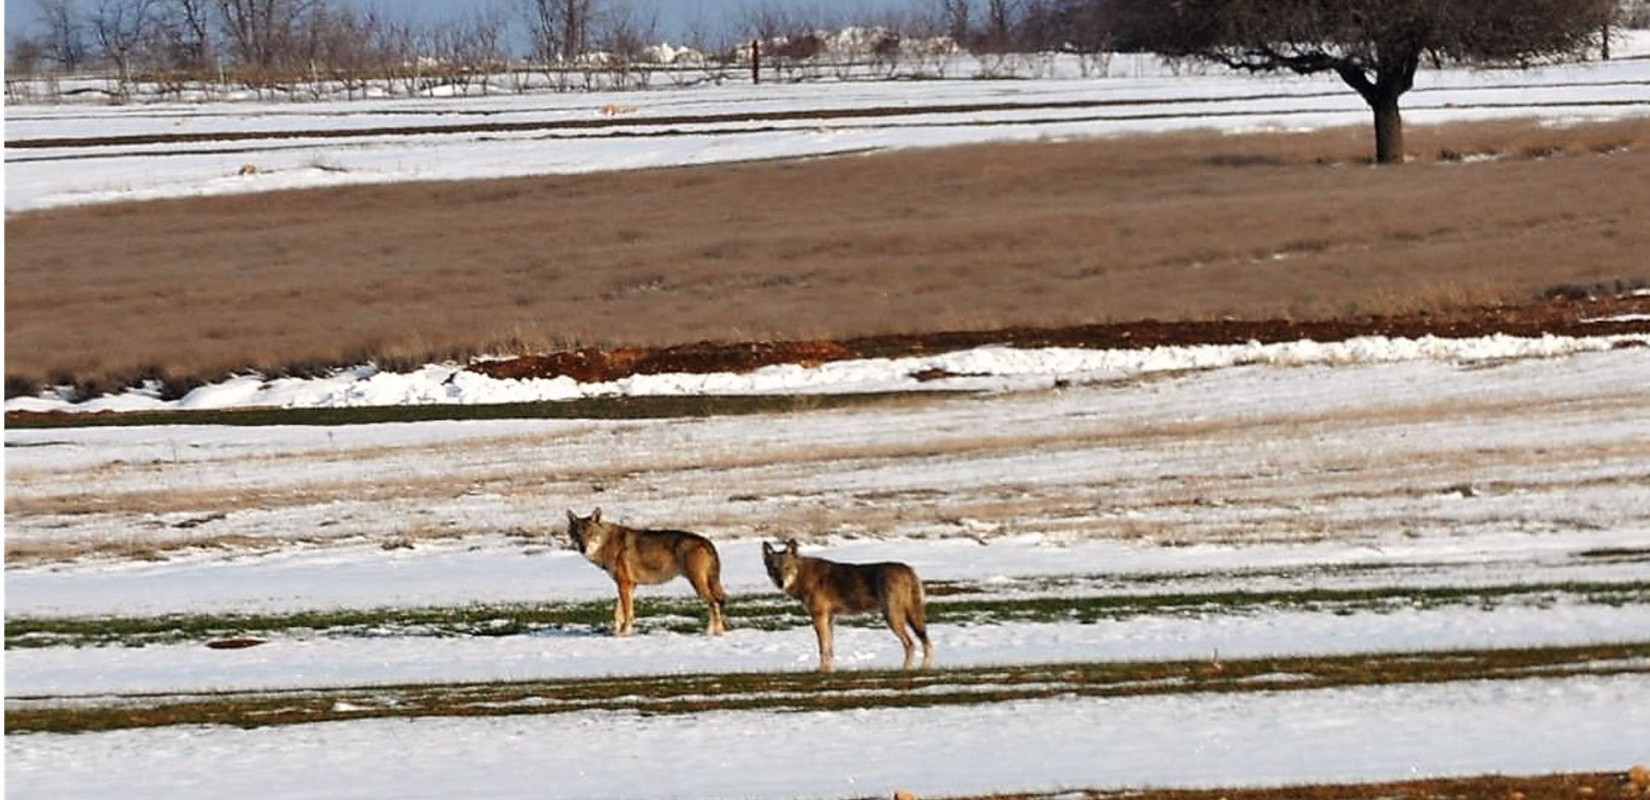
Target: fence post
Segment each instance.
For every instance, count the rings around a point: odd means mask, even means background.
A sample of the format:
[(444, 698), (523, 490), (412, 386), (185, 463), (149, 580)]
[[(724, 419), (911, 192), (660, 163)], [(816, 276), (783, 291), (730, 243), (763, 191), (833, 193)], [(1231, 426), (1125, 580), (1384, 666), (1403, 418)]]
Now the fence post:
[(751, 45), (751, 62), (752, 80), (753, 84), (760, 84), (760, 63), (761, 57), (759, 40), (753, 39)]

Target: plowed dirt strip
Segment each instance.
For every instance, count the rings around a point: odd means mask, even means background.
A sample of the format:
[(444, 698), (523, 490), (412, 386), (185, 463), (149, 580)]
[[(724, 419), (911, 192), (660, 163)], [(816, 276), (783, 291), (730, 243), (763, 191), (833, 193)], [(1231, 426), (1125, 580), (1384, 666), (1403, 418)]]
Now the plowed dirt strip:
[(1287, 691), (1352, 686), (1650, 673), (1650, 642), (1563, 648), (1377, 654), (1334, 657), (1140, 663), (1079, 663), (990, 667), (913, 673), (868, 672), (825, 675), (810, 673), (745, 673), (408, 686), (371, 686), (317, 690), (183, 694), (142, 694), (68, 698), (40, 696), (7, 698), (7, 733), (100, 731), (191, 724), (235, 725), (244, 728), (383, 717), (493, 716), (599, 710), (669, 714), (758, 709), (809, 711), (972, 704), (1032, 699), (1224, 692)]
[(1634, 798), (1650, 795), (1650, 772), (1641, 766), (1636, 770), (1520, 776), (1499, 775), (1376, 783), (1318, 784), (1255, 788), (1230, 788), (1195, 790), (1148, 789), (1068, 791), (1057, 794), (1023, 794), (989, 795), (951, 800), (1148, 800), (1444, 800), (1574, 800), (1578, 798)]

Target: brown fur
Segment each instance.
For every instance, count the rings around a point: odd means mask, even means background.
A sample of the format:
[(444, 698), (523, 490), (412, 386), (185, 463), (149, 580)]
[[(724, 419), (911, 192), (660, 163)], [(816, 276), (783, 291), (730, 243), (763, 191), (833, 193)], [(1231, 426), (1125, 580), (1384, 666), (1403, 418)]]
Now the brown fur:
[(914, 642), (907, 627), (923, 645), (923, 669), (932, 668), (932, 647), (926, 630), (924, 593), (920, 579), (909, 565), (895, 562), (860, 564), (841, 563), (819, 558), (800, 556), (796, 540), (789, 540), (782, 547), (763, 542), (763, 560), (769, 576), (775, 585), (791, 597), (801, 600), (811, 615), (818, 640), (821, 672), (833, 670), (833, 631), (835, 614), (879, 611), (904, 648), (903, 669), (911, 669), (914, 656)]
[(698, 595), (709, 606), (710, 616), (707, 634), (713, 636), (725, 633), (723, 610), (725, 594), (719, 580), (720, 560), (714, 545), (705, 537), (691, 532), (674, 530), (641, 530), (601, 521), (601, 509), (597, 507), (589, 517), (582, 518), (568, 510), (568, 533), (574, 545), (588, 560), (604, 569), (615, 581), (619, 592), (614, 614), (614, 634), (626, 637), (634, 632), (634, 591), (637, 584), (660, 584), (685, 575)]

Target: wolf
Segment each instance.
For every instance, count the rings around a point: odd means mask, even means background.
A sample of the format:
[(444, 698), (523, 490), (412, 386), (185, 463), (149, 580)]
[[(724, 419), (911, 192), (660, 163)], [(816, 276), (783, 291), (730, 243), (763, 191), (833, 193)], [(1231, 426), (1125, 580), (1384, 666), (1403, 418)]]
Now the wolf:
[(774, 585), (791, 597), (801, 600), (812, 618), (818, 641), (821, 672), (833, 671), (833, 628), (835, 615), (879, 610), (905, 649), (903, 669), (911, 670), (914, 656), (914, 643), (907, 626), (922, 644), (924, 669), (932, 668), (933, 650), (926, 628), (923, 586), (915, 571), (906, 564), (894, 562), (852, 564), (799, 555), (797, 542), (793, 538), (780, 546), (762, 542), (764, 566)]
[(634, 631), (634, 591), (637, 584), (659, 584), (685, 575), (699, 597), (707, 603), (710, 611), (707, 635), (718, 636), (726, 632), (723, 611), (725, 593), (720, 583), (720, 559), (715, 546), (702, 535), (680, 530), (642, 530), (605, 522), (598, 506), (589, 517), (580, 517), (568, 509), (568, 534), (574, 546), (590, 561), (605, 570), (615, 581), (619, 593), (614, 613), (614, 634), (629, 637)]

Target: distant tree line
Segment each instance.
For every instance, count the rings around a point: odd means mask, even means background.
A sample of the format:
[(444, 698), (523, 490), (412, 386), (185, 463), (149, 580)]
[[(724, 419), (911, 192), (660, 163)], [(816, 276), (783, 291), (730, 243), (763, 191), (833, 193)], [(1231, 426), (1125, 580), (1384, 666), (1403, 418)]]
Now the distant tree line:
[[(557, 88), (577, 88), (598, 70), (610, 76), (599, 85), (627, 87), (650, 80), (649, 66), (690, 62), (718, 80), (756, 56), (781, 79), (799, 80), (853, 67), (863, 74), (922, 76), (938, 70), (937, 60), (963, 52), (977, 58), (981, 75), (1027, 68), (1026, 57), (1059, 53), (1078, 54), (1087, 66), (1101, 66), (1107, 53), (1140, 49), (1191, 57), (1230, 52), (1258, 24), (1289, 24), (1338, 48), (1349, 29), (1355, 39), (1363, 18), (1396, 19), (1428, 5), (1431, 0), (1359, 0), (1343, 3), (1196, 2), (1192, 0), (913, 0), (902, 12), (794, 12), (773, 4), (750, 7), (741, 18), (693, 22), (666, 48), (656, 20), (636, 13), (625, 0), (478, 0), (451, 19), (414, 20), (335, 0), (18, 0), (32, 3), (36, 24), (8, 41), (8, 79), (97, 73), (109, 77), (117, 95), (142, 82), (162, 88), (207, 83), (263, 89), (325, 82), (353, 95), (375, 82), (409, 94), (441, 85), (462, 93), (489, 90), (488, 75), (537, 70)], [(1650, 25), (1650, 0), (1485, 0), (1435, 4), (1452, 8), (1493, 7), (1523, 26), (1522, 5), (1610, 7), (1612, 23)], [(1433, 57), (1470, 56), (1499, 45), (1470, 21), (1450, 20), (1455, 32), (1417, 49)], [(1325, 17), (1344, 5), (1345, 20), (1305, 19), (1312, 7)]]
[(330, 80), (353, 84), (370, 75), (392, 78), (408, 69), (457, 65), (469, 73), (499, 67), (508, 57), (504, 44), (506, 20), (500, 5), (482, 3), (455, 19), (421, 25), (329, 0), (34, 0), (38, 32), (8, 41), (10, 73), (70, 75), (94, 71), (113, 74), (118, 91), (127, 92), (138, 79), (159, 84), (211, 81), (258, 87), (303, 80)]

